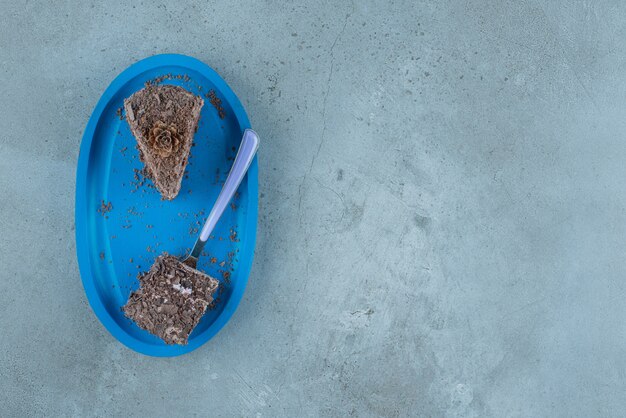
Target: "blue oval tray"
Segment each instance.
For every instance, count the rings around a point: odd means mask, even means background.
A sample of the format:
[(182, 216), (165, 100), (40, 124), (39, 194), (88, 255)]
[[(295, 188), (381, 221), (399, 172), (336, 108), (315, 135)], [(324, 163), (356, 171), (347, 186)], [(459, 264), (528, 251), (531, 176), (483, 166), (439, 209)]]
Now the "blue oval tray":
[[(83, 285), (92, 309), (109, 332), (122, 343), (135, 351), (152, 356), (175, 356), (190, 352), (211, 339), (232, 316), (243, 295), (253, 259), (258, 207), (258, 164), (255, 158), (232, 203), (220, 220), (199, 261), (198, 268), (220, 280), (221, 288), (214, 309), (208, 310), (185, 346), (168, 346), (124, 317), (121, 308), (126, 302), (130, 292), (138, 287), (137, 273), (149, 269), (156, 256), (164, 251), (177, 255), (184, 255), (195, 241), (203, 223), (217, 197), (235, 156), (244, 130), (250, 126), (245, 110), (231, 89), (215, 71), (205, 64), (191, 57), (168, 54), (150, 57), (136, 63), (121, 73), (104, 92), (90, 118), (82, 140), (78, 162), (75, 209), (77, 254)], [(151, 182), (136, 174), (142, 167), (134, 139), (125, 120), (120, 117), (123, 100), (142, 88), (145, 82), (155, 80), (162, 84), (180, 85), (205, 100), (186, 172), (179, 195), (173, 201), (163, 201)], [(221, 101), (225, 115), (222, 120), (207, 95), (211, 89)]]

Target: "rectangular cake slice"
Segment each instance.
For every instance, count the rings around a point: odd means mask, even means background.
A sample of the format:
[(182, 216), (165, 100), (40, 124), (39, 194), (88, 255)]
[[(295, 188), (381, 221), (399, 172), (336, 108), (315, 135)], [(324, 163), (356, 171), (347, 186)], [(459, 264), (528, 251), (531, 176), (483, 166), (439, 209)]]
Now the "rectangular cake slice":
[(164, 253), (157, 258), (149, 271), (140, 276), (140, 288), (131, 294), (127, 303), (122, 309), (127, 317), (135, 321), (139, 327), (162, 339), (167, 344), (187, 344), (189, 336), (199, 322), (212, 300), (219, 283), (216, 279), (188, 266), (173, 256)]

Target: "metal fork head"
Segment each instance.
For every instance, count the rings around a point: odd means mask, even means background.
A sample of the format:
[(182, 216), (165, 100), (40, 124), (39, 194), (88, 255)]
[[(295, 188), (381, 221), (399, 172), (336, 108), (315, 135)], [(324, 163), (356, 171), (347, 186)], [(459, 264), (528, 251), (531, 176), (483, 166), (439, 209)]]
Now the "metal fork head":
[(185, 257), (181, 259), (181, 263), (182, 262), (192, 268), (196, 269), (198, 260), (207, 241), (201, 241), (199, 237), (194, 245), (194, 246), (190, 253)]
[(197, 258), (190, 255), (189, 255), (182, 260), (181, 260), (183, 264), (184, 264), (194, 269), (196, 269), (198, 260)]

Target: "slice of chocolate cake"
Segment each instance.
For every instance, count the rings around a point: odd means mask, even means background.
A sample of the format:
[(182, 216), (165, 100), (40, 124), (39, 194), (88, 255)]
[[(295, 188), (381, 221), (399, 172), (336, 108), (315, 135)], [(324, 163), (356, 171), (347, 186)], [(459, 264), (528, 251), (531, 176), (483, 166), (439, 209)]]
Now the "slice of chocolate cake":
[(126, 316), (136, 322), (139, 327), (162, 339), (167, 344), (187, 344), (189, 335), (200, 321), (208, 306), (212, 301), (219, 282), (213, 278), (184, 264), (175, 257), (164, 253), (157, 258), (148, 272), (140, 276), (140, 288), (131, 294), (127, 303), (122, 309)]
[(124, 101), (124, 106), (127, 120), (131, 130), (137, 141), (141, 159), (145, 166), (146, 175), (152, 180), (164, 199), (171, 200), (175, 198), (179, 192), (188, 157), (204, 101), (181, 87), (170, 85), (149, 85)]

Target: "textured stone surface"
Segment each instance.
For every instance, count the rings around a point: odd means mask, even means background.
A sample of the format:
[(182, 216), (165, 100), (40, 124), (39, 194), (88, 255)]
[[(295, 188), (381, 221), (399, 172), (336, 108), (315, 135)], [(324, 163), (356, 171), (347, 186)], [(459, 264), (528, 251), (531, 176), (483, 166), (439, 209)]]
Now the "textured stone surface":
[[(620, 416), (626, 409), (626, 293), (624, 253), (626, 246), (626, 98), (626, 5), (616, 1), (367, 1), (318, 3), (181, 1), (177, 2), (20, 2), (0, 0), (0, 191), (0, 257), (0, 408), (5, 416), (169, 416), (173, 413), (221, 416), (433, 416), (456, 417), (551, 416)], [(260, 153), (260, 213), (256, 258), (244, 301), (228, 326), (206, 346), (179, 359), (153, 359), (128, 351), (106, 332), (89, 308), (81, 286), (75, 256), (73, 205), (75, 168), (82, 131), (101, 93), (119, 72), (142, 57), (167, 51), (194, 55), (219, 71), (240, 97), (263, 141)]]

